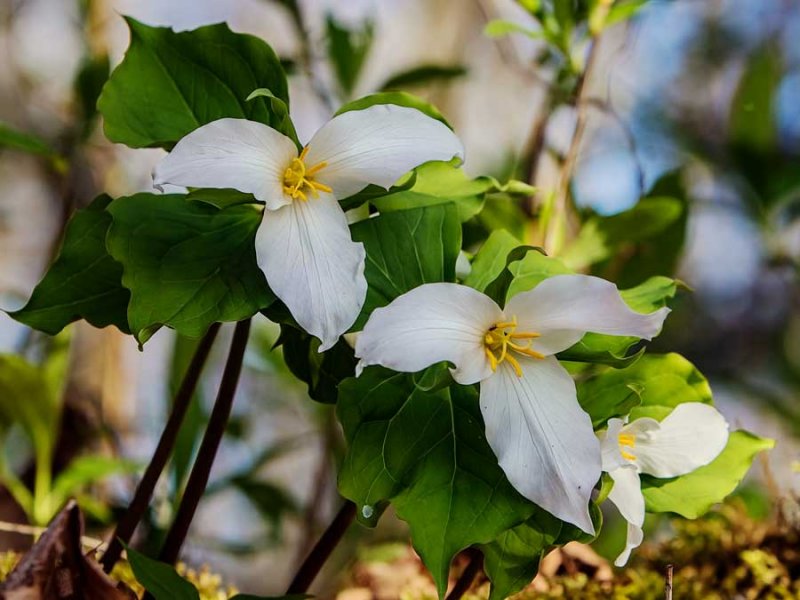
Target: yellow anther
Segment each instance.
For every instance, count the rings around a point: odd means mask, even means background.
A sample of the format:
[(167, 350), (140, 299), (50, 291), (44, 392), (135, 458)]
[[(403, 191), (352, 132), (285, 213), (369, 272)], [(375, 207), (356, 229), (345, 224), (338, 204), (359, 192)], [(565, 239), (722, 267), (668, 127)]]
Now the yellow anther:
[(291, 162), (284, 172), (283, 179), (283, 192), (295, 200), (307, 201), (309, 192), (316, 199), (319, 195), (319, 191), (330, 193), (333, 188), (314, 180), (314, 175), (327, 166), (327, 162), (321, 162), (308, 168), (304, 162), (308, 152), (308, 147), (305, 147), (297, 158), (293, 158)]
[(517, 320), (514, 316), (511, 321), (498, 322), (491, 327), (484, 336), (484, 347), (487, 358), (493, 371), (497, 369), (498, 365), (505, 361), (513, 368), (518, 377), (522, 377), (522, 368), (517, 358), (511, 354), (515, 353), (537, 359), (544, 359), (545, 355), (532, 349), (533, 340), (541, 336), (537, 332), (516, 332)]
[(626, 450), (626, 448), (634, 449), (636, 444), (636, 439), (634, 434), (626, 433), (620, 433), (618, 436), (618, 441), (622, 457), (630, 461), (636, 460), (636, 456)]

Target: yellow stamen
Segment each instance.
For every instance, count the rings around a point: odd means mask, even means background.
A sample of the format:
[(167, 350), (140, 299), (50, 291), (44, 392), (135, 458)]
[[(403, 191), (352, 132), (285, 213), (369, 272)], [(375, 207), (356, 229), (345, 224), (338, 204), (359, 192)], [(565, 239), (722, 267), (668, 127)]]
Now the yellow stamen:
[(532, 349), (533, 340), (541, 336), (537, 332), (516, 332), (517, 320), (515, 316), (509, 321), (499, 322), (490, 327), (484, 337), (484, 349), (492, 370), (496, 371), (498, 365), (505, 361), (513, 368), (517, 376), (522, 377), (522, 368), (517, 358), (511, 354), (516, 353), (530, 358), (543, 359), (545, 355)]
[(627, 460), (632, 461), (636, 460), (636, 456), (626, 450), (625, 448), (635, 448), (636, 442), (635, 434), (625, 433), (620, 433), (618, 436), (618, 441), (622, 457)]
[(291, 162), (284, 172), (283, 179), (283, 192), (295, 200), (308, 201), (308, 194), (317, 199), (320, 191), (329, 193), (332, 192), (332, 188), (313, 179), (316, 174), (328, 165), (324, 161), (308, 168), (304, 162), (308, 152), (308, 146), (306, 146), (297, 158), (293, 158)]

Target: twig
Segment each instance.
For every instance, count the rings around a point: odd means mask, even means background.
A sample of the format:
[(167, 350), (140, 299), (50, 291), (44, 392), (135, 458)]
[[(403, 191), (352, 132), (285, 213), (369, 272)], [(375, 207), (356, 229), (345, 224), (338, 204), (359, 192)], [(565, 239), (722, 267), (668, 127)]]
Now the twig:
[(468, 549), (465, 553), (469, 553), (469, 561), (461, 575), (456, 582), (450, 592), (446, 597), (446, 600), (459, 600), (470, 588), (476, 576), (482, 568), (483, 564), (483, 555), (478, 551), (474, 549)]
[(673, 600), (673, 565), (669, 564), (666, 568), (665, 594), (665, 600)]
[[(40, 527), (22, 524), (13, 523), (5, 521), (0, 521), (0, 531), (38, 538), (47, 531), (47, 527)], [(92, 549), (101, 549), (106, 545), (103, 541), (98, 539), (86, 536), (80, 536), (81, 543), (84, 547)]]
[(106, 573), (110, 573), (121, 555), (123, 545), (129, 542), (149, 503), (156, 485), (177, 442), (178, 434), (198, 384), (200, 376), (220, 327), (216, 322), (209, 329), (198, 345), (176, 394), (170, 415), (152, 458), (136, 490), (132, 501), (120, 520), (110, 539), (108, 550), (103, 555), (101, 562)]
[(333, 551), (338, 544), (353, 521), (356, 513), (356, 505), (348, 500), (341, 508), (297, 572), (287, 590), (287, 594), (301, 594), (306, 592)]
[(172, 564), (177, 559), (200, 500), (206, 488), (212, 466), (228, 422), (241, 371), (251, 324), (251, 319), (237, 323), (214, 407), (210, 416), (208, 426), (204, 435), (175, 518), (158, 557), (160, 561)]

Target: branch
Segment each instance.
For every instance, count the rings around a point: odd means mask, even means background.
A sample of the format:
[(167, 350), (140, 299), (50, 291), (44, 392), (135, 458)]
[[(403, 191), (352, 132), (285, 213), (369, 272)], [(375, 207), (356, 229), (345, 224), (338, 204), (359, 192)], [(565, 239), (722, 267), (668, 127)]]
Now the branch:
[(156, 485), (176, 444), (178, 434), (194, 395), (200, 376), (220, 327), (219, 323), (214, 323), (201, 340), (191, 360), (174, 400), (170, 415), (152, 458), (136, 490), (133, 498), (126, 512), (124, 513), (110, 539), (108, 549), (103, 555), (101, 562), (106, 573), (110, 573), (121, 555), (124, 544), (128, 543), (147, 509)]
[(344, 504), (299, 569), (288, 588), (287, 595), (294, 594), (302, 594), (306, 592), (331, 554), (342, 538), (356, 516), (356, 505), (348, 500)]
[(208, 483), (209, 475), (228, 422), (243, 363), (251, 323), (249, 319), (237, 323), (215, 404), (209, 419), (209, 423), (203, 438), (175, 518), (157, 560), (170, 564), (174, 563), (177, 559), (200, 500)]

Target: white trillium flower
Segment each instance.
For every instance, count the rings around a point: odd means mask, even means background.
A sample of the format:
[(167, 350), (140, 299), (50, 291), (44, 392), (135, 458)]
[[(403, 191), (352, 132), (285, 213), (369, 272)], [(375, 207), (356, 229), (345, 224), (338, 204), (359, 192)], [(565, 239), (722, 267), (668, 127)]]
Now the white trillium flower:
[(352, 241), (345, 214), (337, 201), (357, 193), (371, 183), (388, 189), (401, 175), (427, 161), (463, 158), (463, 145), (447, 126), (417, 110), (394, 105), (376, 105), (366, 109), (342, 113), (320, 128), (299, 154), (293, 140), (263, 123), (227, 117), (202, 126), (185, 136), (154, 170), (154, 183), (207, 188), (232, 188), (252, 195), (266, 207), (255, 239), (257, 261), (275, 295), (285, 303), (299, 325), (322, 341), (320, 352), (332, 347), (357, 318), (366, 297), (367, 285), (364, 275), (365, 252), (362, 244)]
[(509, 481), (521, 494), (562, 520), (572, 523), (589, 533), (595, 532), (588, 509), (591, 491), (601, 475), (600, 447), (588, 414), (579, 405), (573, 380), (553, 355), (577, 343), (588, 332), (635, 336), (649, 340), (658, 333), (669, 310), (665, 307), (645, 316), (628, 308), (613, 283), (594, 277), (581, 275), (558, 275), (545, 280), (532, 290), (515, 295), (502, 309), (487, 295), (469, 287), (451, 283), (431, 283), (413, 289), (372, 314), (356, 344), (356, 356), (360, 358), (359, 368), (377, 364), (402, 372), (416, 372), (443, 360), (455, 365), (451, 372), (456, 382), (467, 385), (480, 382), (480, 404), (489, 443)]
[(631, 551), (643, 542), (643, 525), (645, 514), (645, 501), (641, 489), (640, 472), (659, 478), (669, 478), (687, 474), (713, 461), (725, 448), (728, 438), (728, 425), (725, 419), (714, 407), (701, 403), (680, 403), (667, 417), (660, 422), (650, 418), (639, 418), (628, 424), (617, 418), (609, 419), (607, 430), (599, 434), (602, 452), (602, 469), (609, 473), (614, 483), (608, 498), (616, 506), (627, 523), (627, 538), (625, 548), (615, 561), (615, 566), (624, 566), (628, 561)]

